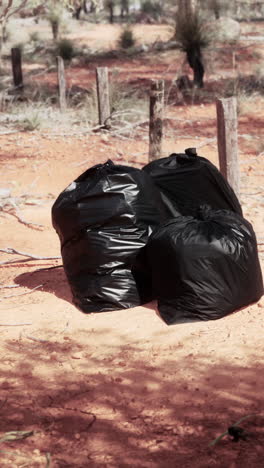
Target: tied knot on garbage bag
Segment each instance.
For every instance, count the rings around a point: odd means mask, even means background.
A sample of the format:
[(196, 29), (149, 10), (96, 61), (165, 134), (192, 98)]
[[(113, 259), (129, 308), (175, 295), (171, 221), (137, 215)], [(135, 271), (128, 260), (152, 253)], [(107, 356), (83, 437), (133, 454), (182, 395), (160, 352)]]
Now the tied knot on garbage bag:
[(180, 215), (187, 216), (196, 216), (198, 207), (202, 205), (209, 205), (211, 209), (226, 209), (242, 215), (242, 209), (238, 199), (231, 187), (216, 167), (207, 159), (197, 155), (195, 148), (187, 148), (184, 154), (173, 153), (168, 157), (155, 160), (146, 165), (142, 170), (149, 174), (159, 189), (164, 203), (167, 207), (172, 218)]
[(212, 211), (210, 208), (210, 206), (205, 204), (206, 205), (202, 205), (197, 209), (197, 213), (196, 215), (197, 219), (201, 220), (202, 221), (208, 221), (211, 219), (212, 215)]

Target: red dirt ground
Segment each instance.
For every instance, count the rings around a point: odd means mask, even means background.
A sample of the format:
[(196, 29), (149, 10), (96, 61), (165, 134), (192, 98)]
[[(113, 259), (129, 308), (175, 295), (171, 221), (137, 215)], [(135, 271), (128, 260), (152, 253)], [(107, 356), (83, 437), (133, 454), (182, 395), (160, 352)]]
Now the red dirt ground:
[[(43, 260), (16, 262), (20, 257), (2, 253), (0, 261), (15, 259), (13, 264), (1, 265), (0, 280), (2, 297), (0, 304), (1, 361), (0, 390), (0, 436), (9, 431), (34, 431), (33, 435), (20, 441), (0, 443), (1, 467), (42, 467), (177, 468), (185, 467), (252, 468), (263, 467), (264, 419), (263, 399), (264, 377), (263, 355), (264, 299), (258, 303), (218, 321), (166, 326), (159, 317), (154, 303), (132, 309), (107, 313), (84, 315), (72, 305), (70, 291), (62, 268), (44, 270), (61, 264), (61, 260)], [(26, 195), (20, 209), (24, 219), (44, 226), (36, 230), (20, 223), (15, 217), (0, 212), (1, 232), (1, 248), (13, 247), (18, 250), (44, 256), (60, 256), (59, 240), (51, 225), (50, 209), (58, 194), (86, 168), (110, 158), (114, 161), (139, 167), (147, 163), (147, 129), (132, 138), (122, 139), (108, 135), (59, 135), (49, 131), (19, 132), (0, 136), (1, 187), (9, 188), (15, 197)], [(264, 217), (263, 212), (263, 149), (261, 142), (263, 98), (256, 101), (239, 119), (239, 142), (241, 173), (241, 199), (245, 217), (252, 222), (259, 240), (260, 257), (263, 262)], [(199, 153), (217, 164), (215, 105), (167, 107), (164, 154), (200, 144)], [(150, 71), (145, 59), (118, 64), (123, 71), (145, 78), (154, 77), (168, 66), (166, 55), (163, 63), (161, 55)], [(234, 422), (247, 415), (252, 415), (240, 425), (249, 432), (249, 437), (236, 443), (226, 436), (212, 448), (208, 445)], [(72, 68), (71, 79), (80, 83), (80, 71)]]

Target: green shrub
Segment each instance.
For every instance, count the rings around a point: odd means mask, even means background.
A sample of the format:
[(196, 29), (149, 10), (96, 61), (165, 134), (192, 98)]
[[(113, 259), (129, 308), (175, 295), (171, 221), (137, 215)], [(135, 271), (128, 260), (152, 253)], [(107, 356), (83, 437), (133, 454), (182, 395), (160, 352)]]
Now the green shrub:
[(57, 55), (61, 56), (65, 61), (69, 61), (74, 57), (75, 53), (74, 45), (73, 44), (71, 40), (65, 38), (60, 40), (59, 40), (57, 44), (57, 49), (56, 51)]
[(204, 7), (208, 6), (206, 7), (210, 10), (208, 11), (212, 11), (216, 19), (219, 19), (223, 12), (226, 16), (226, 13), (230, 7), (231, 2), (228, 0), (207, 0), (203, 6)]
[(59, 36), (59, 32), (62, 21), (63, 14), (64, 8), (63, 10), (63, 5), (59, 2), (57, 3), (53, 1), (49, 0), (47, 3), (47, 11), (45, 15), (47, 20), (50, 24), (52, 29), (53, 39), (57, 40)]
[(39, 113), (37, 112), (38, 113), (34, 113), (29, 117), (25, 117), (20, 123), (19, 127), (24, 131), (33, 131), (37, 129), (41, 126), (41, 119)]
[(127, 28), (124, 28), (120, 35), (119, 42), (119, 46), (123, 49), (127, 49), (134, 46), (135, 44), (135, 38), (133, 32), (130, 28), (126, 27)]
[(40, 41), (40, 39), (38, 31), (32, 31), (29, 36), (30, 43), (31, 42), (36, 43)]
[(202, 50), (203, 48), (208, 47), (211, 41), (210, 33), (205, 29), (205, 22), (202, 16), (197, 12), (187, 15), (182, 12), (178, 12), (176, 19), (176, 23), (175, 38), (178, 42), (180, 47), (186, 54), (187, 60), (194, 73), (194, 85), (200, 88), (203, 87), (203, 80), (204, 70)]
[(186, 52), (188, 50), (192, 47), (198, 46), (201, 48), (207, 47), (210, 43), (212, 38), (210, 33), (205, 27), (205, 23), (203, 17), (196, 13), (188, 16), (177, 15), (176, 21), (175, 38), (179, 43), (182, 50)]

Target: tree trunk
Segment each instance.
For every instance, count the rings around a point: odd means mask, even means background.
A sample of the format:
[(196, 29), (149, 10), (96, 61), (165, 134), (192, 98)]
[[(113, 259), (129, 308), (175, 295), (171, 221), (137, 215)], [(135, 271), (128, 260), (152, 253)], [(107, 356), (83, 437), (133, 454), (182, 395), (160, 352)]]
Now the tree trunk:
[(108, 3), (109, 15), (109, 20), (110, 24), (113, 24), (114, 22), (114, 6), (113, 1), (109, 1)]
[(122, 1), (121, 2), (121, 12), (120, 14), (121, 18), (124, 18), (124, 16), (128, 16), (129, 14), (129, 1), (124, 0)]
[(95, 13), (96, 11), (96, 6), (94, 2), (92, 1), (91, 0), (90, 9), (90, 13)]
[(2, 55), (3, 49), (4, 37), (6, 29), (6, 22), (4, 17), (0, 23), (0, 67), (2, 67)]
[(196, 46), (191, 48), (186, 52), (187, 54), (187, 59), (190, 66), (193, 70), (194, 75), (193, 84), (198, 87), (202, 88), (204, 84), (203, 85), (204, 67), (202, 61), (202, 54), (200, 48)]
[(81, 9), (82, 11), (82, 6), (80, 6), (76, 8), (73, 14), (73, 17), (78, 20), (80, 19)]
[(83, 0), (82, 7), (83, 10), (85, 14), (88, 14), (89, 12), (87, 7), (87, 3), (86, 0)]
[(53, 38), (55, 40), (57, 40), (59, 31), (59, 22), (57, 20), (53, 20), (51, 23)]
[(188, 17), (196, 12), (197, 6), (197, 0), (178, 0), (178, 16), (180, 16), (184, 18)]
[(23, 87), (23, 80), (22, 65), (21, 50), (18, 48), (12, 48), (11, 51), (12, 65), (13, 77), (14, 87), (22, 89)]

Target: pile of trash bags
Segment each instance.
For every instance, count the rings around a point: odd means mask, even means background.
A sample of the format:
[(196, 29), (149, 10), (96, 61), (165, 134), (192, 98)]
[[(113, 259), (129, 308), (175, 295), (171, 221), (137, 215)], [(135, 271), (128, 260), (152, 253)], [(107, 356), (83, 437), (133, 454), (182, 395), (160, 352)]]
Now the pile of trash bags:
[(259, 300), (263, 293), (263, 282), (258, 256), (256, 238), (251, 224), (243, 218), (241, 206), (233, 190), (215, 166), (206, 159), (196, 155), (195, 149), (187, 149), (184, 154), (173, 154), (169, 157), (156, 160), (145, 166), (142, 170), (127, 166), (117, 165), (110, 161), (90, 168), (74, 181), (59, 195), (52, 208), (52, 222), (60, 240), (64, 270), (72, 291), (74, 304), (84, 313), (110, 311), (138, 306), (157, 298), (160, 315), (168, 325), (185, 320), (204, 320), (217, 319)]

